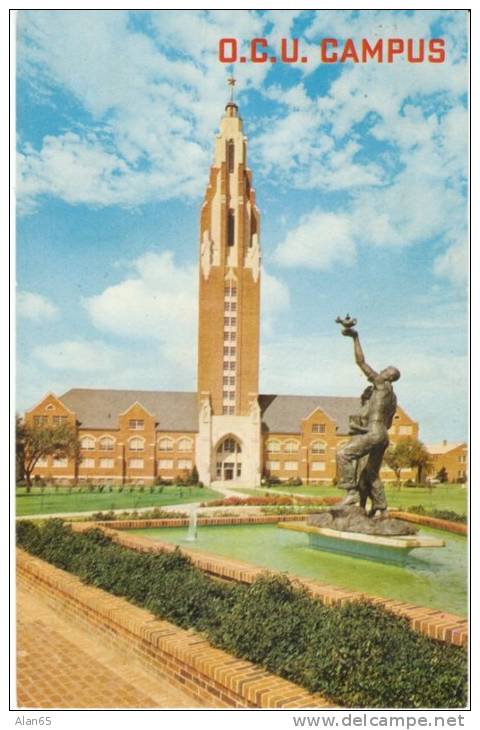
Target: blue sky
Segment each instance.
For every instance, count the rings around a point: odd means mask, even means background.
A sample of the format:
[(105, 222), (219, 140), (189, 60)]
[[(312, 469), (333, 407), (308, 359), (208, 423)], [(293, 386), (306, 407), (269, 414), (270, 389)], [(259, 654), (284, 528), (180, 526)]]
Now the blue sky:
[[(198, 216), (212, 158), (214, 138), (228, 93), (225, 81), (231, 69), (218, 61), (217, 48), (220, 37), (268, 38), (274, 53), (280, 39), (297, 37), (310, 60), (305, 64), (236, 64), (236, 94), (249, 143), (249, 158), (262, 217), (261, 242), (263, 252), (261, 392), (358, 395), (364, 383), (353, 362), (350, 343), (340, 336), (334, 318), (349, 311), (357, 317), (367, 359), (375, 368), (395, 364), (403, 372), (397, 390), (401, 404), (420, 424), (425, 442), (466, 438), (467, 380), (466, 331), (467, 207), (467, 17), (465, 11), (36, 11), (18, 13), (17, 56), (18, 213), (17, 234), (17, 409), (29, 408), (47, 391), (62, 392), (72, 386), (195, 390)], [(321, 38), (445, 38), (447, 55), (445, 64), (319, 64), (318, 43)]]

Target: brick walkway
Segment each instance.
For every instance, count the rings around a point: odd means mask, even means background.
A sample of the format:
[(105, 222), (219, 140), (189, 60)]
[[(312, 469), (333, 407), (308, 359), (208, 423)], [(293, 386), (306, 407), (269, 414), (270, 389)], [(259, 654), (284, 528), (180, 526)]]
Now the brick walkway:
[(60, 708), (188, 708), (205, 707), (183, 690), (151, 677), (123, 654), (102, 646), (97, 639), (93, 639), (85, 632), (62, 619), (41, 599), (22, 586), (17, 586), (17, 701), (19, 707)]

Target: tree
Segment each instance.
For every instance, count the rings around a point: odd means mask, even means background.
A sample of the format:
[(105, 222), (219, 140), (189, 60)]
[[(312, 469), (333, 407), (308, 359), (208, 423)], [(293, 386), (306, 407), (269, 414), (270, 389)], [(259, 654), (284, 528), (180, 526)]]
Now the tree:
[(28, 489), (30, 490), (32, 473), (39, 459), (48, 456), (56, 458), (79, 458), (79, 445), (75, 429), (71, 425), (65, 424), (51, 427), (47, 426), (31, 426), (23, 422), (18, 417), (17, 422), (17, 438), (16, 445), (17, 467), (17, 474), (21, 474), (26, 480)]
[(444, 483), (448, 482), (448, 474), (446, 469), (443, 465), (436, 475), (436, 480), (437, 478), (440, 483)]
[(25, 432), (24, 434), (25, 424), (21, 418), (17, 413), (16, 418), (16, 480), (17, 482), (25, 480), (24, 459), (24, 446)]
[(426, 475), (431, 471), (433, 462), (430, 454), (427, 450), (425, 446), (420, 440), (412, 438), (407, 438), (397, 443), (397, 448), (401, 456), (405, 461), (405, 466), (416, 469), (417, 471), (417, 483), (421, 483)]
[(196, 465), (194, 465), (191, 472), (190, 477), (190, 484), (193, 485), (198, 485), (199, 481), (199, 474)]
[(406, 453), (403, 447), (403, 443), (402, 441), (396, 444), (392, 444), (387, 450), (384, 455), (384, 461), (389, 468), (395, 473), (397, 484), (400, 487), (401, 469), (408, 466), (408, 461), (406, 457)]

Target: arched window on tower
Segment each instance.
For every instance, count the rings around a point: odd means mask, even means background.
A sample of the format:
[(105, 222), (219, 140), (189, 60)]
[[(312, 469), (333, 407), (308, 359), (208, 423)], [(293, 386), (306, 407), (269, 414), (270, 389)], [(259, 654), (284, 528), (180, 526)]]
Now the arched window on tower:
[(227, 222), (227, 242), (228, 246), (233, 246), (235, 242), (235, 215), (233, 210), (229, 209), (228, 213)]
[(229, 173), (234, 173), (235, 155), (235, 146), (233, 140), (229, 140), (227, 144), (227, 151), (228, 169)]

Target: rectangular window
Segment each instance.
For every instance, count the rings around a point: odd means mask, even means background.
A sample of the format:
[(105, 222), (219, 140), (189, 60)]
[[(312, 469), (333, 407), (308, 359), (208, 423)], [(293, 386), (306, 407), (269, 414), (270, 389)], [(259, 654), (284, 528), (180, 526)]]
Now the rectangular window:
[(114, 466), (114, 459), (102, 458), (99, 464), (100, 468), (113, 468)]
[(233, 210), (229, 210), (227, 220), (227, 242), (228, 246), (233, 246), (235, 243), (235, 215)]
[(325, 431), (325, 424), (321, 424), (317, 423), (316, 424), (312, 424), (312, 432), (315, 433), (324, 433)]
[(276, 471), (280, 470), (280, 462), (278, 461), (267, 461), (266, 464), (267, 469), (271, 470), (272, 471)]
[(94, 468), (95, 466), (95, 460), (92, 458), (85, 458), (81, 460), (81, 467), (84, 468)]
[(35, 465), (35, 467), (47, 467), (48, 465), (48, 458), (46, 457), (40, 457), (37, 461)]
[(178, 469), (181, 469), (188, 470), (192, 468), (192, 461), (190, 460), (185, 459), (181, 459), (177, 461), (177, 465)]
[(230, 327), (230, 318), (228, 317), (224, 317), (224, 326), (228, 327), (229, 325)]
[(230, 386), (235, 386), (235, 376), (229, 376), (228, 378)]
[(236, 302), (231, 302), (230, 307), (230, 311), (232, 312), (236, 312), (237, 306), (236, 307)]
[(143, 469), (144, 465), (144, 460), (142, 459), (138, 459), (134, 458), (136, 459), (130, 459), (128, 462), (129, 467), (135, 469)]
[(33, 420), (34, 424), (34, 426), (40, 427), (45, 426), (48, 422), (48, 416), (34, 416)]
[(405, 425), (401, 425), (398, 427), (398, 431), (399, 435), (408, 435), (412, 434), (412, 427), (410, 426)]
[(68, 420), (68, 416), (60, 416), (56, 415), (58, 416), (53, 416), (52, 419), (53, 425), (58, 426), (66, 424)]
[(229, 377), (228, 376), (224, 376), (223, 379), (223, 383), (224, 385), (228, 385), (229, 379)]
[(224, 348), (224, 356), (228, 356), (229, 354), (229, 347), (227, 346), (225, 347)]
[(231, 370), (235, 370), (236, 366), (235, 362), (230, 362), (229, 365), (229, 369)]
[(54, 458), (53, 461), (53, 466), (54, 468), (58, 468), (67, 467), (68, 463), (68, 459), (66, 457), (63, 457), (59, 458)]
[(129, 430), (144, 430), (144, 420), (135, 419), (131, 419), (129, 420), (129, 424), (128, 426)]
[(288, 471), (297, 471), (298, 467), (298, 462), (296, 461), (286, 461), (284, 464), (284, 469)]
[(230, 310), (230, 304), (227, 300), (224, 304), (224, 312), (229, 312)]
[(222, 411), (223, 415), (233, 415), (235, 414), (235, 410), (234, 406), (223, 405)]
[(312, 465), (312, 471), (324, 471), (326, 470), (326, 466), (325, 462), (313, 462)]
[(169, 470), (173, 469), (173, 460), (166, 459), (162, 459), (158, 461), (158, 468), (162, 470)]

